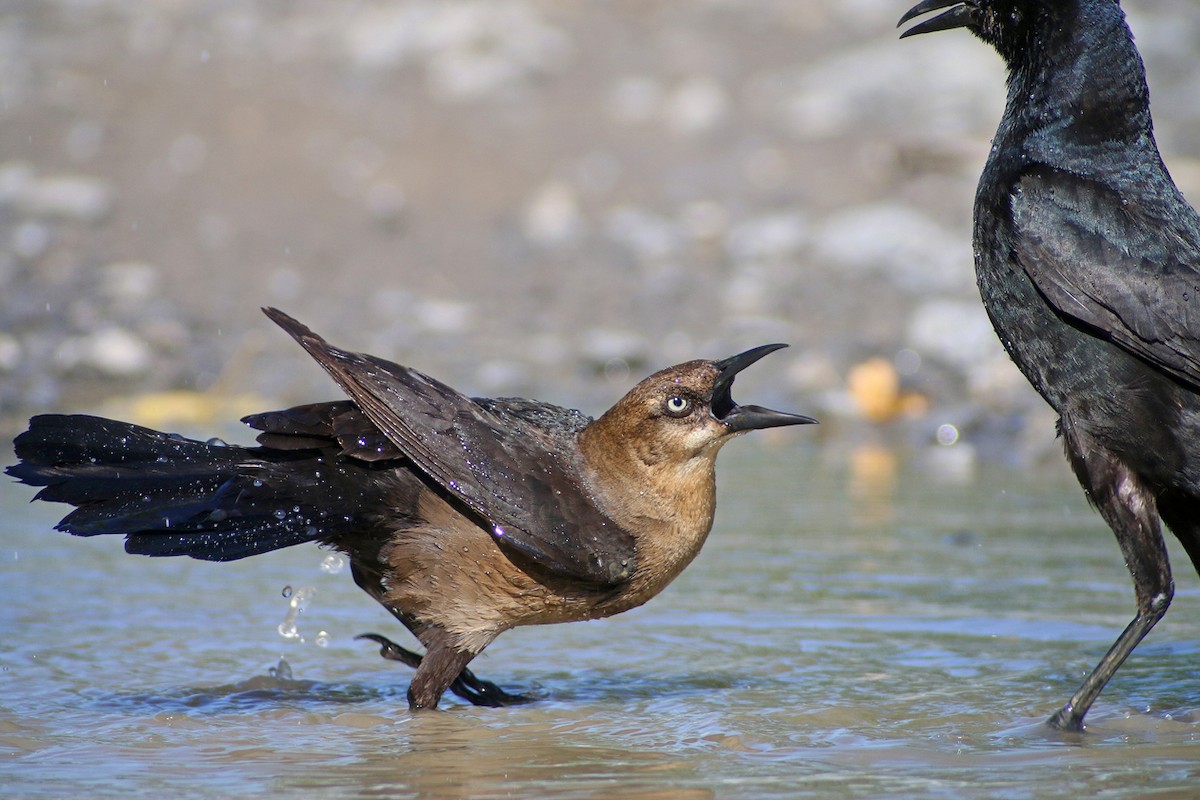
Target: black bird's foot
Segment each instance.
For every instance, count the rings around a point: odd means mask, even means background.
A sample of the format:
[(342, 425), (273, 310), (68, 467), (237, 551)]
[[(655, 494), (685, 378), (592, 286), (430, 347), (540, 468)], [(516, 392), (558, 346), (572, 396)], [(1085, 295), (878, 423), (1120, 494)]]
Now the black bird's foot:
[[(507, 692), (492, 682), (480, 679), (465, 666), (449, 687), (450, 691), (459, 697), (477, 706), (490, 707), (499, 707), (524, 704), (535, 701), (536, 697), (528, 694), (515, 694)], [(380, 645), (380, 654), (384, 659), (398, 661), (415, 669), (422, 663), (423, 657), (397, 644), (381, 635), (373, 633), (365, 633), (354, 638), (374, 641)]]
[(1046, 724), (1052, 729), (1069, 733), (1082, 733), (1085, 729), (1082, 716), (1075, 713), (1073, 705), (1067, 705), (1058, 711), (1047, 720)]

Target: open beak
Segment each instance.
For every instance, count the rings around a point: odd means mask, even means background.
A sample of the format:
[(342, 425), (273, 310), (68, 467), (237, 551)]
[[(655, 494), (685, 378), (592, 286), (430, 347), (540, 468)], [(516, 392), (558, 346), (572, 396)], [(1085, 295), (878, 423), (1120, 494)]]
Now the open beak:
[(817, 420), (807, 416), (778, 411), (752, 405), (741, 406), (732, 401), (731, 388), (736, 374), (770, 353), (788, 346), (784, 344), (770, 344), (757, 347), (714, 363), (719, 372), (713, 391), (710, 407), (714, 418), (724, 424), (731, 433), (797, 424), (816, 424)]
[(923, 0), (904, 14), (896, 26), (898, 27), (919, 16), (945, 8), (949, 10), (914, 26), (903, 32), (899, 38), (904, 38), (915, 35), (969, 26), (976, 22), (978, 11), (973, 2), (960, 0)]

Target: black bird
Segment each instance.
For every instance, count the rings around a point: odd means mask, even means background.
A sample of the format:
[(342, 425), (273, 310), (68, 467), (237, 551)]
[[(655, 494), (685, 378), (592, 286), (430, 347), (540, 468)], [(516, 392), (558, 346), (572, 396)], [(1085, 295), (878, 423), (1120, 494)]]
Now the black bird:
[(901, 36), (965, 27), (997, 50), (1008, 67), (1008, 100), (975, 196), (973, 237), (978, 286), (996, 332), (1016, 364), (1057, 413), (1067, 456), (1088, 497), (1116, 535), (1135, 586), (1138, 613), (1075, 694), (1048, 722), (1059, 729), (1082, 730), (1085, 715), (1109, 679), (1167, 610), (1173, 595), (1173, 580), (1159, 522), (1167, 524), (1200, 570), (1200, 218), (1175, 186), (1162, 161), (1154, 138), (1144, 68), (1118, 0), (925, 0), (905, 14), (900, 24), (932, 11), (949, 9), (906, 30)]
[(466, 665), (501, 633), (516, 626), (608, 617), (643, 604), (670, 583), (696, 556), (712, 526), (715, 504), (715, 459), (723, 443), (749, 430), (816, 422), (808, 417), (734, 403), (729, 390), (737, 373), (785, 344), (764, 345), (720, 361), (696, 360), (668, 368), (644, 379), (598, 420), (554, 405), (518, 398), (472, 399), (411, 368), (336, 348), (279, 310), (263, 309), (331, 375), (351, 399), (253, 415), (243, 420), (260, 433), (258, 448), (197, 441), (93, 416), (37, 415), (14, 443), (20, 463), (6, 470), (26, 484), (44, 487), (35, 498), (77, 506), (56, 528), (76, 535), (125, 534), (127, 553), (229, 561), (313, 540), (347, 555), (355, 582), (402, 622), (427, 649), (423, 657), (376, 634), (363, 635), (382, 645), (381, 655), (417, 668), (408, 693), (410, 708), (434, 708), (447, 688), (478, 705), (505, 705), (528, 700), (475, 677)]

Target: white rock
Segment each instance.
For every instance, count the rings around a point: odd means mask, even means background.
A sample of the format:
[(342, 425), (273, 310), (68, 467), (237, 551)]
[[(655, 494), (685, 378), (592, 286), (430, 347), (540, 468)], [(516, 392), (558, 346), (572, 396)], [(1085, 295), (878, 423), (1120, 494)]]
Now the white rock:
[(569, 185), (560, 181), (550, 181), (540, 187), (526, 207), (523, 222), (523, 229), (527, 238), (538, 244), (550, 246), (567, 244), (578, 239), (583, 230), (583, 222), (575, 192)]
[(725, 118), (729, 104), (727, 93), (716, 81), (705, 77), (697, 77), (688, 80), (671, 92), (664, 108), (664, 117), (668, 129), (679, 135), (692, 135), (704, 132), (713, 128)]

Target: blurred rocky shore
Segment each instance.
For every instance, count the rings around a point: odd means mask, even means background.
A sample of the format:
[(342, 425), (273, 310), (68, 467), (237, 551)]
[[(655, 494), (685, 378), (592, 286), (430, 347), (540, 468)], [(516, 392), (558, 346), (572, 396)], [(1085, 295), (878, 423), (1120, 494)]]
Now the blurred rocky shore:
[[(339, 344), (405, 362), (475, 394), (533, 396), (598, 412), (649, 371), (687, 358), (723, 356), (771, 340), (794, 345), (739, 382), (739, 397), (821, 416), (820, 437), (888, 435), (921, 445), (966, 443), (987, 456), (1033, 460), (1053, 449), (1051, 417), (1004, 355), (977, 300), (970, 251), (970, 200), (1005, 98), (999, 58), (962, 31), (898, 42), (894, 23), (908, 6), (903, 0), (474, 0), (236, 2), (232, 0), (39, 0), (0, 4), (0, 425), (11, 433), (29, 413), (47, 410), (120, 411), (150, 424), (198, 428), (273, 404), (333, 399), (336, 388), (258, 309), (278, 305)], [(1128, 0), (1125, 5), (1148, 66), (1160, 146), (1182, 190), (1200, 201), (1200, 19), (1193, 0)]]

